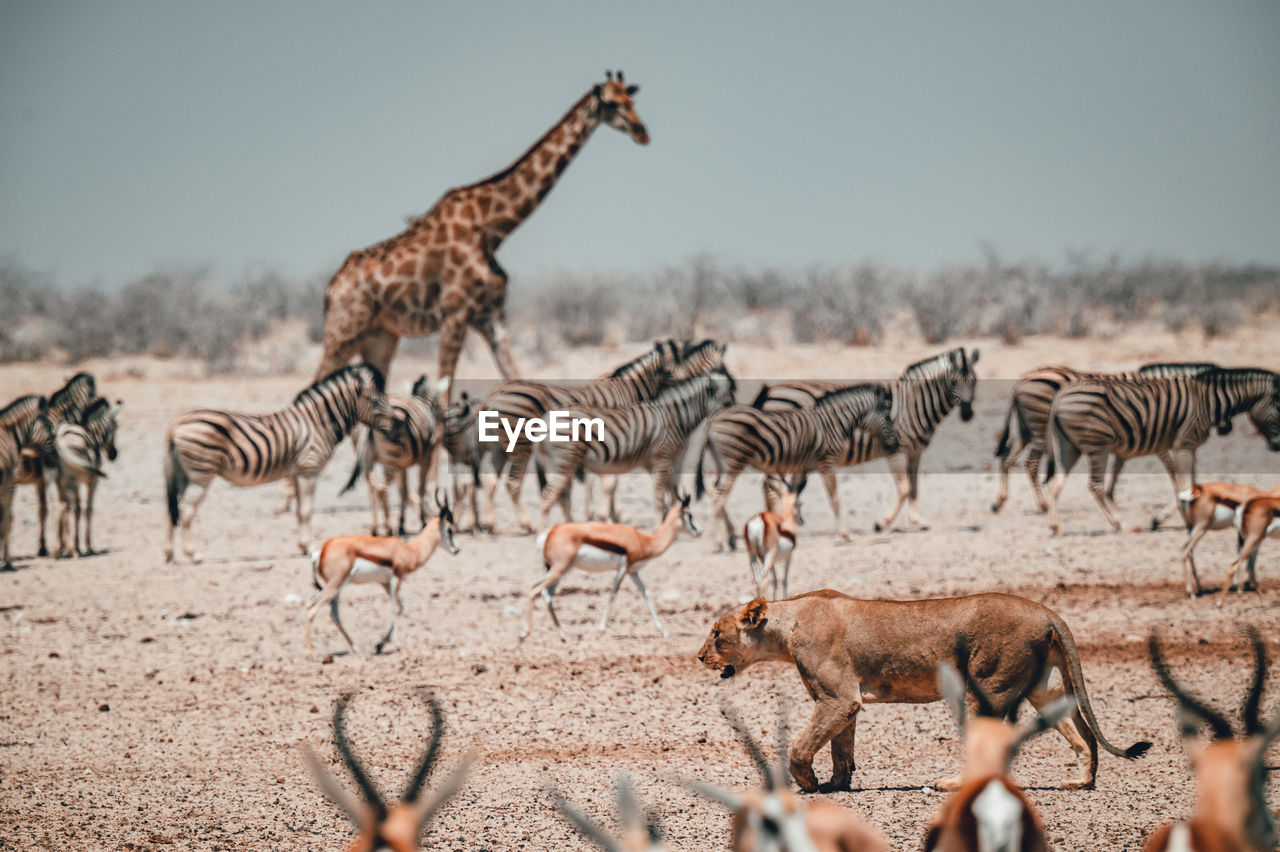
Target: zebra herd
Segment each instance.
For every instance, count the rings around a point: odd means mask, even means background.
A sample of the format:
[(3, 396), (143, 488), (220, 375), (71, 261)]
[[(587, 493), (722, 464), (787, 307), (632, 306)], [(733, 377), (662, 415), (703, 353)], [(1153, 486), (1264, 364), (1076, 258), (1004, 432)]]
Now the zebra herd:
[[(452, 404), (443, 404), (448, 385), (421, 378), (406, 397), (387, 392), (383, 375), (368, 363), (345, 367), (302, 390), (287, 408), (264, 415), (199, 409), (180, 416), (168, 428), (164, 454), (169, 530), (164, 556), (171, 561), (180, 528), (186, 557), (199, 560), (190, 526), (215, 476), (245, 487), (285, 478), (297, 500), (298, 546), (305, 553), (312, 547), (310, 523), (316, 480), (342, 440), (361, 432), (348, 490), (364, 476), (370, 491), (374, 532), (392, 533), (388, 488), (399, 485), (401, 503), (397, 531), (403, 535), (409, 507), (426, 523), (428, 490), (437, 492), (437, 458), (442, 448), (450, 464), (460, 529), (495, 530), (497, 486), (504, 484), (522, 532), (536, 530), (519, 499), (531, 463), (539, 481), (539, 529), (546, 529), (556, 504), (569, 520), (572, 480), (586, 479), (588, 516), (617, 521), (614, 499), (618, 474), (643, 468), (652, 476), (654, 510), (660, 522), (677, 495), (676, 478), (694, 468), (696, 496), (710, 492), (717, 549), (737, 542), (725, 505), (735, 481), (748, 467), (766, 475), (765, 505), (815, 472), (822, 479), (834, 514), (837, 534), (847, 538), (835, 477), (836, 470), (885, 457), (897, 488), (897, 501), (874, 529), (886, 529), (906, 506), (910, 523), (924, 525), (917, 506), (920, 459), (938, 428), (954, 407), (963, 421), (972, 418), (979, 351), (956, 348), (912, 364), (892, 381), (849, 385), (824, 380), (766, 383), (748, 404), (736, 404), (737, 383), (724, 363), (725, 343), (663, 340), (605, 375), (578, 385), (519, 380), (504, 382), (481, 400), (462, 392)], [(1081, 456), (1088, 458), (1091, 491), (1112, 527), (1119, 528), (1113, 492), (1122, 466), (1131, 458), (1155, 454), (1167, 468), (1177, 495), (1193, 485), (1196, 452), (1213, 430), (1226, 434), (1238, 414), (1246, 414), (1272, 450), (1280, 450), (1280, 376), (1268, 370), (1227, 368), (1208, 363), (1155, 363), (1124, 373), (1090, 373), (1059, 366), (1034, 369), (1016, 382), (996, 451), (1000, 482), (993, 512), (1007, 501), (1010, 469), (1023, 455), (1035, 498), (1055, 533), (1061, 529), (1057, 506), (1066, 476)], [(0, 411), (0, 527), (7, 566), (14, 486), (34, 484), (40, 503), (40, 555), (47, 554), (45, 489), (54, 484), (64, 507), (59, 522), (59, 555), (91, 552), (92, 500), (103, 457), (115, 458), (114, 429), (120, 406), (98, 398), (93, 376), (80, 372), (49, 397), (23, 396)], [(485, 410), (507, 424), (557, 410), (605, 423), (602, 439), (536, 444), (520, 433), (511, 446), (478, 441), (477, 418)], [(410, 498), (407, 471), (419, 468), (418, 494)], [(1044, 456), (1048, 459), (1045, 489), (1038, 473)], [(76, 540), (66, 542), (73, 514)]]
[(0, 410), (0, 570), (13, 570), (10, 555), (14, 497), (17, 485), (32, 485), (37, 495), (39, 511), (39, 556), (49, 555), (46, 536), (48, 509), (47, 488), (53, 487), (62, 505), (58, 523), (58, 557), (93, 554), (92, 521), (94, 495), (98, 480), (104, 477), (102, 456), (114, 461), (117, 456), (115, 437), (121, 402), (111, 403), (97, 395), (96, 379), (89, 373), (77, 373), (49, 397), (33, 393), (17, 398)]
[[(1256, 368), (1224, 368), (1209, 363), (1156, 363), (1132, 372), (1109, 374), (1082, 372), (1063, 367), (1043, 367), (1023, 375), (1014, 386), (1010, 406), (996, 451), (1000, 464), (1000, 491), (991, 509), (998, 512), (1008, 496), (1008, 472), (1024, 449), (1027, 454), (1025, 464), (1039, 508), (1048, 513), (1051, 531), (1062, 531), (1056, 506), (1068, 473), (1081, 456), (1087, 457), (1090, 469), (1089, 488), (1113, 529), (1120, 529), (1114, 497), (1116, 480), (1126, 460), (1154, 454), (1162, 461), (1174, 485), (1175, 499), (1194, 484), (1196, 451), (1208, 440), (1211, 430), (1228, 433), (1236, 416), (1245, 412), (1271, 451), (1280, 451), (1280, 374)], [(1049, 455), (1046, 496), (1037, 477), (1041, 456)], [(1108, 459), (1115, 459), (1109, 484), (1105, 484)], [(1169, 510), (1152, 519), (1156, 529)]]

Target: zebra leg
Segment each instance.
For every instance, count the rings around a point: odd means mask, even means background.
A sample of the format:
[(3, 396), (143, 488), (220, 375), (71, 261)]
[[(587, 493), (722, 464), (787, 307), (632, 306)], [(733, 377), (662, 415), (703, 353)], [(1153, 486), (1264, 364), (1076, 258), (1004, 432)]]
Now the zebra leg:
[(892, 455), (888, 458), (889, 467), (898, 491), (897, 500), (891, 511), (885, 516), (881, 522), (875, 524), (874, 528), (877, 532), (888, 529), (895, 519), (910, 496), (911, 492), (911, 484), (909, 474), (909, 460), (906, 454), (900, 452)]
[(97, 481), (97, 477), (91, 477), (86, 487), (85, 530), (85, 554), (90, 556), (96, 553), (92, 543), (92, 532), (93, 510)]
[(85, 500), (81, 493), (81, 484), (77, 482), (73, 485), (75, 498), (74, 503), (74, 526), (72, 544), (77, 557), (88, 555), (82, 545), (82, 530), (85, 513)]
[(837, 479), (834, 470), (828, 469), (819, 471), (829, 500), (835, 522), (836, 533), (841, 539), (848, 540), (852, 538), (846, 529), (841, 511)]
[(68, 484), (68, 477), (64, 474), (60, 474), (58, 487), (60, 504), (60, 510), (58, 524), (58, 548), (54, 558), (69, 558), (72, 554), (72, 548), (68, 547), (67, 539), (71, 522), (72, 501), (78, 496), (75, 492), (74, 482)]
[(382, 650), (392, 639), (395, 634), (397, 625), (397, 618), (403, 607), (399, 595), (400, 580), (393, 575), (386, 585), (391, 611), (391, 622), (388, 630), (384, 637), (378, 642), (375, 648), (375, 655), (381, 654)]
[[(521, 490), (529, 461), (529, 456), (526, 451), (522, 455), (518, 446), (507, 473), (506, 488), (516, 513), (518, 523), (522, 531), (526, 533), (531, 533), (535, 531), (533, 525), (525, 511), (520, 498)], [(492, 501), (489, 509), (492, 513)]]
[(792, 557), (794, 549), (787, 553), (786, 557), (783, 563), (782, 595), (785, 600), (789, 595), (788, 589), (789, 571)]
[(604, 633), (615, 597), (621, 582), (627, 571), (627, 557), (624, 555), (620, 557), (620, 567), (615, 576), (602, 618), (601, 622), (598, 629), (600, 633)]
[(1042, 485), (1039, 478), (1039, 465), (1044, 452), (1036, 447), (1032, 447), (1028, 452), (1024, 467), (1028, 474), (1031, 484), (1034, 497), (1040, 512), (1048, 512), (1048, 502)]
[[(601, 498), (605, 511), (604, 520), (615, 523), (619, 522), (615, 499), (619, 480), (618, 475), (605, 475), (600, 477)], [(663, 507), (662, 514), (665, 518), (665, 502), (660, 498), (659, 502)], [(670, 491), (669, 483), (665, 488)]]
[(552, 506), (561, 501), (562, 497), (568, 486), (572, 474), (560, 472), (550, 473), (547, 478), (547, 482), (541, 494), (540, 519), (540, 529), (546, 529), (549, 525), (549, 517)]
[(1058, 436), (1050, 421), (1049, 449), (1054, 455), (1054, 474), (1047, 490), (1049, 522), (1051, 533), (1057, 535), (1062, 531), (1057, 509), (1059, 498), (1064, 487), (1068, 473), (1080, 457), (1080, 451), (1073, 443)]
[(1116, 455), (1113, 459), (1110, 475), (1110, 480), (1106, 490), (1106, 495), (1109, 502), (1117, 512), (1118, 508), (1115, 503), (1115, 491), (1119, 476), (1125, 464), (1125, 460)]
[(726, 540), (730, 550), (736, 549), (736, 535), (726, 508), (727, 497), (741, 470), (728, 472), (717, 486), (713, 495), (713, 507), (712, 524), (716, 534), (715, 548), (717, 552), (725, 550)]
[(928, 525), (920, 515), (918, 508), (918, 478), (921, 455), (911, 455), (908, 461), (908, 477), (910, 490), (908, 500), (908, 515), (910, 523), (923, 529), (927, 529)]
[(630, 575), (633, 582), (639, 590), (652, 616), (654, 622), (663, 637), (667, 638), (668, 634), (659, 621), (655, 606), (645, 585), (636, 571)]
[(12, 528), (12, 511), (15, 487), (12, 476), (0, 470), (0, 571), (14, 571), (10, 556), (10, 536)]
[(309, 552), (312, 539), (312, 535), (310, 525), (313, 507), (313, 501), (316, 484), (316, 477), (299, 475), (296, 479), (298, 492), (297, 510), (298, 530), (298, 545), (300, 550), (304, 555)]
[(1105, 480), (1107, 469), (1108, 455), (1104, 452), (1094, 452), (1089, 454), (1090, 476), (1089, 489), (1101, 508), (1109, 523), (1115, 531), (1119, 531), (1121, 524), (1109, 505), (1105, 491)]
[(39, 532), (39, 541), (38, 556), (44, 557), (48, 555), (48, 551), (46, 539), (46, 528), (48, 513), (48, 504), (47, 485), (43, 471), (38, 475), (34, 485), (37, 494), (38, 504)]
[(191, 529), (193, 520), (199, 506), (207, 495), (209, 484), (188, 483), (188, 487), (180, 497), (179, 506), (179, 525), (181, 529), (182, 547), (184, 555), (194, 563), (199, 563), (201, 558), (192, 541)]
[(273, 512), (278, 515), (287, 513), (293, 506), (296, 496), (296, 485), (290, 480), (286, 480), (285, 488), (282, 495), (282, 499)]
[(400, 503), (400, 510), (397, 530), (397, 534), (401, 536), (407, 535), (407, 529), (405, 523), (406, 512), (413, 500), (410, 495), (408, 484), (409, 469), (407, 467), (401, 469), (398, 473), (398, 479)]
[(991, 512), (997, 513), (1008, 499), (1010, 471), (1021, 452), (1021, 447), (1016, 450), (1011, 450), (1001, 457), (999, 463), (999, 488), (997, 496), (991, 505)]
[(1174, 498), (1151, 520), (1151, 529), (1156, 530), (1170, 514), (1177, 510), (1185, 522), (1189, 522), (1189, 517), (1183, 510), (1177, 496), (1181, 492), (1191, 487), (1194, 481), (1195, 450), (1176, 450), (1172, 452), (1159, 453), (1159, 458), (1169, 474), (1174, 488)]
[[(492, 464), (492, 457), (486, 454), (481, 460), (480, 485), (479, 489), (472, 489), (477, 492), (474, 512), (477, 531), (484, 530), (492, 532), (496, 529), (496, 492), (502, 476), (501, 467), (497, 470), (486, 470), (487, 466)], [(484, 510), (482, 515), (480, 504), (480, 495), (483, 495)], [(517, 487), (513, 501), (519, 501), (519, 490)]]

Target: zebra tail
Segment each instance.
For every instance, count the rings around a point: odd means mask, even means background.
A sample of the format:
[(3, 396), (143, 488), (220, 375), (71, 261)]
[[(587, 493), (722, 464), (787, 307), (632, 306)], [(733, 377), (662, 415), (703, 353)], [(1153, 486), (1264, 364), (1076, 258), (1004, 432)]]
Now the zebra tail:
[(695, 498), (700, 500), (705, 495), (704, 473), (705, 443), (703, 448), (699, 453), (695, 479)]
[(1000, 436), (995, 452), (995, 457), (1003, 459), (1008, 456), (1010, 449), (1010, 442), (1011, 424), (1014, 414), (1015, 406), (1011, 402), (1010, 411), (1006, 418), (1003, 430)]
[(179, 521), (179, 501), (188, 484), (188, 479), (177, 453), (176, 447), (171, 438), (169, 445), (169, 451), (165, 459), (167, 503), (171, 526), (176, 526)]
[(366, 446), (356, 445), (356, 460), (349, 478), (347, 482), (339, 493), (344, 495), (354, 488), (365, 468), (364, 461), (364, 457), (366, 450), (371, 449), (371, 434), (367, 434), (364, 440)]

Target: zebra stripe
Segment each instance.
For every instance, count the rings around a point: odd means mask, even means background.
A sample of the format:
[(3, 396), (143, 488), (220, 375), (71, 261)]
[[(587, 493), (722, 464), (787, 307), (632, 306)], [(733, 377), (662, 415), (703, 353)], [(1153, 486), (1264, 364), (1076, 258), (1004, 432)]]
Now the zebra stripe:
[(892, 391), (884, 385), (868, 384), (839, 389), (817, 399), (814, 407), (785, 410), (769, 410), (739, 405), (715, 414), (708, 420), (705, 443), (697, 467), (696, 490), (699, 497), (704, 491), (703, 465), (708, 452), (717, 469), (713, 514), (724, 526), (717, 525), (717, 546), (722, 547), (726, 536), (732, 547), (736, 531), (726, 512), (725, 502), (735, 480), (748, 465), (768, 475), (803, 474), (816, 470), (822, 475), (835, 513), (838, 532), (844, 534), (834, 476), (836, 468), (863, 462), (868, 449), (877, 445), (896, 450), (898, 441), (890, 415), (893, 403)]
[[(726, 345), (709, 340), (694, 344), (669, 340), (657, 341), (652, 348), (609, 374), (582, 385), (556, 385), (522, 380), (504, 383), (487, 398), (481, 408), (498, 412), (498, 419), (514, 424), (520, 418), (543, 418), (550, 410), (564, 410), (573, 406), (614, 407), (630, 405), (654, 399), (666, 383), (686, 379), (698, 373), (721, 368)], [(486, 526), (492, 529), (495, 515), (493, 497), (504, 469), (506, 490), (514, 506), (520, 526), (527, 532), (534, 530), (520, 502), (520, 492), (532, 451), (531, 444), (521, 436), (509, 454), (500, 443), (481, 447), (476, 457), (482, 473), (488, 478), (486, 507), (487, 513)]]
[(1146, 455), (1161, 455), (1173, 481), (1175, 495), (1192, 486), (1196, 450), (1208, 439), (1210, 431), (1246, 411), (1272, 451), (1280, 451), (1280, 376), (1267, 370), (1214, 368), (1189, 375), (1165, 377), (1128, 377), (1073, 382), (1058, 393), (1051, 406), (1046, 430), (1052, 455), (1049, 473), (1052, 478), (1049, 499), (1050, 527), (1056, 533), (1060, 528), (1055, 506), (1068, 472), (1082, 454), (1090, 457), (1090, 489), (1113, 528), (1119, 529), (1117, 510), (1101, 487), (1108, 455), (1125, 460)]
[[(911, 523), (923, 525), (917, 506), (919, 461), (937, 429), (954, 407), (959, 407), (962, 421), (970, 421), (976, 382), (974, 368), (979, 356), (977, 348), (970, 353), (959, 347), (909, 365), (896, 380), (886, 383), (893, 400), (891, 418), (898, 442), (896, 450), (890, 451), (865, 432), (859, 436), (856, 447), (851, 448), (858, 463), (886, 456), (898, 490), (897, 505), (874, 527), (878, 531), (889, 526), (906, 504)], [(814, 381), (783, 383), (764, 387), (754, 403), (763, 410), (796, 410), (813, 406), (820, 396), (839, 386), (832, 382)], [(766, 481), (767, 493), (777, 493), (779, 483)]]
[[(567, 410), (570, 418), (599, 419), (604, 426), (602, 439), (540, 444), (538, 449), (539, 463), (548, 471), (542, 493), (542, 528), (546, 529), (550, 507), (560, 500), (568, 501), (567, 487), (574, 472), (581, 468), (596, 474), (619, 474), (641, 467), (652, 474), (655, 502), (660, 524), (668, 508), (667, 497), (675, 494), (671, 473), (680, 469), (692, 435), (708, 416), (733, 404), (736, 387), (732, 376), (722, 367), (708, 373), (700, 374), (664, 388), (655, 400), (621, 407), (576, 406)], [(612, 504), (612, 484), (605, 485), (605, 502)]]
[[(992, 512), (998, 511), (1007, 499), (1009, 471), (1023, 451), (1028, 451), (1024, 462), (1037, 504), (1043, 512), (1048, 509), (1039, 477), (1039, 464), (1047, 449), (1046, 429), (1050, 407), (1054, 398), (1063, 387), (1078, 381), (1192, 375), (1216, 368), (1214, 364), (1201, 362), (1189, 363), (1171, 363), (1145, 364), (1135, 372), (1117, 373), (1085, 372), (1062, 366), (1040, 367), (1021, 376), (1012, 389), (1010, 406), (995, 452), (1000, 461), (1000, 490), (992, 506)], [(1123, 461), (1117, 458), (1106, 493), (1113, 499)], [(1218, 426), (1219, 434), (1226, 434), (1231, 428), (1229, 420)]]
[[(115, 440), (118, 416), (122, 403), (109, 404), (106, 399), (98, 398), (85, 412), (80, 423), (63, 423), (58, 426), (53, 442), (57, 459), (57, 479), (61, 510), (58, 526), (59, 538), (58, 556), (87, 556), (95, 552), (92, 546), (92, 522), (94, 499), (98, 480), (106, 477), (101, 468), (103, 454), (110, 460), (118, 458)], [(65, 535), (70, 531), (72, 535), (72, 545), (68, 546)], [(81, 519), (84, 523), (83, 547), (81, 547)], [(81, 500), (80, 485), (85, 487), (85, 500)], [(69, 518), (74, 510), (75, 522), (72, 528)]]
[[(299, 545), (305, 553), (310, 543), (309, 525), (314, 484), (336, 448), (357, 422), (372, 426), (377, 415), (386, 413), (383, 374), (370, 364), (355, 364), (338, 370), (300, 392), (290, 407), (264, 415), (213, 410), (194, 410), (174, 420), (167, 433), (166, 475), (170, 524), (167, 558), (172, 559), (174, 536), (180, 520), (186, 539), (193, 517), (212, 480), (218, 476), (237, 486), (259, 485), (288, 476), (298, 481)], [(184, 540), (184, 552), (195, 558), (188, 541)], [(184, 496), (189, 488), (195, 490), (194, 498)]]
[[(435, 467), (442, 436), (438, 398), (423, 375), (415, 383), (410, 397), (386, 394), (387, 414), (376, 418), (374, 426), (363, 436), (350, 477), (341, 493), (351, 490), (361, 475), (365, 476), (370, 493), (373, 516), (372, 533), (391, 535), (387, 474), (398, 483), (401, 500), (398, 534), (406, 535), (405, 520), (406, 507), (409, 502), (407, 474), (410, 467), (418, 467), (419, 483), (417, 502), (421, 523), (425, 525), (428, 519), (425, 498), (429, 485), (434, 491)], [(376, 482), (375, 465), (383, 468), (384, 478)], [(379, 509), (384, 523), (379, 525)]]

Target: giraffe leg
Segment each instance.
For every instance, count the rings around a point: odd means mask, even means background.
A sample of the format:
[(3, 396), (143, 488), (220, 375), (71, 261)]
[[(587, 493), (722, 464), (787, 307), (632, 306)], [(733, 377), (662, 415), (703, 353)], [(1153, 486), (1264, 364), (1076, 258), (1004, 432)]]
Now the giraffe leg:
[[(474, 326), (488, 345), (503, 379), (508, 381), (519, 378), (519, 372), (513, 360), (509, 335), (504, 317), (498, 312), (489, 315), (475, 322)], [(502, 282), (505, 286), (505, 275)]]
[(465, 340), (467, 326), (463, 317), (454, 314), (446, 318), (440, 329), (438, 377), (441, 379), (447, 378), (451, 379), (449, 386), (454, 386), (452, 382)]
[(363, 360), (380, 370), (385, 378), (389, 376), (389, 367), (397, 349), (400, 338), (395, 334), (380, 327), (369, 331), (364, 337), (360, 345), (360, 352)]

